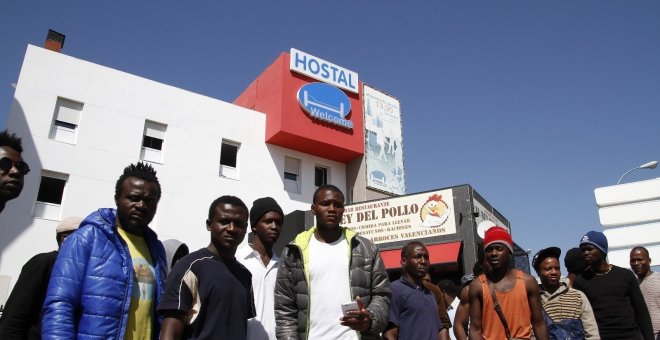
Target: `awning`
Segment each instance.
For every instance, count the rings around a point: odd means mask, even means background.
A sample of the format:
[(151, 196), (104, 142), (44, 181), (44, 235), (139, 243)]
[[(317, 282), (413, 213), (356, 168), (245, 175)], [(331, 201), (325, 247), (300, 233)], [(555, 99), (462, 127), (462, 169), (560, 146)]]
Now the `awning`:
[[(425, 245), (429, 253), (430, 265), (457, 263), (462, 241), (448, 243), (429, 245)], [(396, 249), (390, 250), (381, 251), (380, 254), (383, 260), (386, 269), (401, 268), (401, 249)]]

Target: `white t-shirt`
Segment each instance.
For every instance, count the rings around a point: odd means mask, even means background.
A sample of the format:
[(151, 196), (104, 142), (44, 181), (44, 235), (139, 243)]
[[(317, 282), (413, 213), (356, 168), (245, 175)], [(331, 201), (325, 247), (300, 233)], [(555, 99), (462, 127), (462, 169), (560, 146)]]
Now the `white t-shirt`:
[[(452, 324), (452, 327), (454, 327), (454, 321), (456, 313), (457, 308), (460, 303), (460, 301), (459, 297), (455, 297), (451, 304), (448, 308), (447, 312), (450, 320)], [(456, 338), (454, 334), (453, 329), (448, 329), (450, 337), (452, 340), (456, 340)]]
[(276, 323), (274, 309), (274, 292), (277, 274), (281, 259), (274, 254), (268, 265), (264, 265), (258, 252), (254, 250), (248, 245), (239, 249), (236, 254), (236, 259), (248, 269), (252, 275), (252, 283), (254, 299), (256, 311), (256, 317), (248, 320), (247, 337), (248, 340), (264, 340), (262, 339), (276, 340), (275, 329)]
[(336, 241), (328, 244), (318, 241), (313, 234), (308, 247), (309, 252), (310, 294), (310, 325), (308, 339), (330, 339), (355, 340), (359, 339), (357, 332), (340, 324), (340, 319), (343, 315), (341, 305), (352, 301), (351, 297), (349, 275), (349, 249), (347, 241), (343, 235)]

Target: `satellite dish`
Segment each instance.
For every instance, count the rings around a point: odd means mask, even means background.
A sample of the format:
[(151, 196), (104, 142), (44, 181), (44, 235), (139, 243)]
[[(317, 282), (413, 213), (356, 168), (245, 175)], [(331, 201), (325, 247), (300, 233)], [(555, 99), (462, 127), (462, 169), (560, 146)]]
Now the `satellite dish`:
[(477, 234), (483, 239), (485, 236), (486, 231), (492, 227), (496, 226), (501, 228), (505, 230), (510, 233), (510, 229), (507, 227), (502, 225), (502, 226), (496, 224), (496, 223), (489, 220), (485, 220), (481, 222), (480, 222), (477, 227)]
[(480, 222), (477, 227), (477, 235), (483, 239), (485, 236), (485, 232), (490, 228), (497, 225), (495, 223), (489, 220), (485, 220), (481, 222)]

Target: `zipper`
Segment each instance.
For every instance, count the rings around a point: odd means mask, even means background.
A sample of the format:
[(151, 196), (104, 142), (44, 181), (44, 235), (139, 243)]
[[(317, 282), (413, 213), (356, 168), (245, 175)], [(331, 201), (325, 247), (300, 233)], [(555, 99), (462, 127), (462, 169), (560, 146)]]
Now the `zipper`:
[[(132, 297), (132, 277), (133, 267), (132, 260), (128, 246), (126, 242), (117, 230), (116, 235), (119, 239), (123, 251), (122, 255), (124, 255), (128, 261), (128, 266), (125, 270), (125, 274), (127, 279), (127, 287), (121, 309), (123, 313), (126, 306), (127, 300), (129, 305), (128, 308), (130, 313), (130, 297)], [(118, 335), (117, 339), (122, 339), (125, 337), (128, 319), (128, 315), (122, 315), (119, 327), (120, 327), (120, 331)], [(114, 228), (118, 228), (116, 224)]]

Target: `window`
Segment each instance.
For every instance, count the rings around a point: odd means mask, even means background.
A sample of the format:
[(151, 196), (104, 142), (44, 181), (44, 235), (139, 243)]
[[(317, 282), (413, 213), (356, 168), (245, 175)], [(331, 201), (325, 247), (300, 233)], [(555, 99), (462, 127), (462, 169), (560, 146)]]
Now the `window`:
[(315, 166), (315, 186), (318, 187), (328, 184), (328, 169), (324, 167), (320, 166), (316, 165), (318, 166)]
[(300, 193), (300, 161), (301, 160), (289, 157), (285, 157), (284, 180), (284, 189), (289, 192), (294, 193)]
[(61, 217), (61, 206), (67, 181), (68, 181), (68, 175), (49, 171), (43, 171), (36, 201), (34, 215), (36, 217), (52, 220), (59, 220)]
[(56, 104), (53, 122), (51, 129), (49, 138), (63, 142), (73, 144), (76, 142), (76, 133), (80, 118), (81, 113), (83, 108), (83, 104), (75, 102), (62, 98), (58, 98)]
[(167, 129), (167, 125), (147, 120), (144, 127), (142, 147), (140, 158), (146, 161), (160, 163), (162, 162), (162, 152), (165, 133)]
[(238, 152), (240, 147), (240, 143), (238, 143), (226, 140), (223, 139), (221, 147), (220, 164), (220, 176), (237, 179), (238, 177), (237, 164), (238, 166)]

